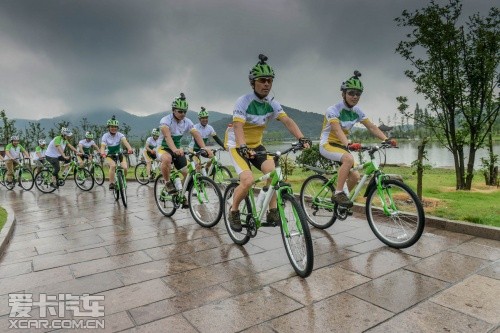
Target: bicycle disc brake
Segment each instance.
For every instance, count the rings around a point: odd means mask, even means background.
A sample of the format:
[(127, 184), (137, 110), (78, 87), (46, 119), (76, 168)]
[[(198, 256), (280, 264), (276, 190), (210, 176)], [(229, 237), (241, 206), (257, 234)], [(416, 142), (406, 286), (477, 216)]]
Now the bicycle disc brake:
[(255, 220), (251, 215), (248, 215), (246, 219), (246, 223), (247, 231), (250, 237), (252, 238), (256, 236), (257, 234), (257, 230)]

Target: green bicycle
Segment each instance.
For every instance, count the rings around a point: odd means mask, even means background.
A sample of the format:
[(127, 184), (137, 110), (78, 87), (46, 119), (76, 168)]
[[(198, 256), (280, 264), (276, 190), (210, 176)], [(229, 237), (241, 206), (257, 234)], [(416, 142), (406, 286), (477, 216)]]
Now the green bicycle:
[[(191, 157), (195, 156), (199, 156), (203, 151), (193, 153), (189, 152), (185, 152), (186, 157), (188, 157), (188, 162), (187, 166), (188, 172), (183, 186), (181, 180), (181, 172), (172, 168), (170, 175), (170, 181), (176, 186), (177, 192), (168, 194), (163, 177), (161, 174), (156, 178), (154, 189), (154, 194), (156, 203), (161, 213), (168, 217), (173, 215), (178, 208), (189, 208), (192, 216), (199, 225), (206, 228), (215, 226), (221, 218), (223, 206), (222, 203), (222, 195), (219, 188), (215, 182), (211, 179), (202, 175), (196, 171), (196, 164)], [(185, 195), (187, 192), (187, 199)]]
[(115, 154), (108, 154), (107, 157), (109, 157), (116, 163), (115, 172), (115, 178), (114, 182), (115, 186), (113, 192), (114, 197), (116, 202), (121, 198), (122, 203), (126, 208), (128, 200), (126, 191), (127, 187), (126, 179), (125, 175), (125, 171), (120, 162), (122, 156), (127, 155), (127, 151), (123, 151)]
[[(364, 175), (349, 196), (350, 200), (354, 202), (365, 183), (369, 181), (363, 197), (366, 197), (365, 212), (370, 227), (378, 239), (387, 245), (394, 248), (405, 248), (411, 246), (418, 241), (424, 231), (425, 217), (422, 203), (412, 189), (401, 180), (399, 176), (385, 174), (379, 167), (378, 163), (375, 159), (374, 154), (381, 149), (394, 148), (388, 144), (383, 144), (379, 146), (362, 146), (360, 151), (367, 151), (370, 158), (368, 162), (353, 168), (353, 170), (364, 170)], [(300, 194), (300, 202), (310, 223), (317, 228), (324, 229), (328, 228), (337, 220), (344, 220), (353, 213), (351, 209), (334, 204), (331, 199), (336, 187), (338, 174), (336, 170), (332, 172), (332, 176), (328, 178), (324, 176), (325, 172), (314, 168), (309, 168), (318, 173), (307, 178), (302, 186)]]
[(25, 190), (28, 191), (32, 189), (34, 184), (34, 179), (33, 174), (30, 168), (27, 164), (29, 165), (30, 159), (28, 158), (19, 158), (16, 166), (15, 166), (13, 175), (11, 181), (7, 181), (7, 169), (4, 170), (2, 177), (2, 183), (8, 190), (12, 190), (15, 187), (16, 183)]
[[(90, 171), (82, 167), (80, 167), (75, 156), (73, 156), (70, 161), (69, 166), (66, 171), (64, 171), (61, 177), (58, 177), (57, 184), (59, 186), (64, 186), (67, 179), (72, 175), (75, 183), (77, 187), (84, 191), (90, 191), (94, 185), (94, 179)], [(51, 193), (55, 191), (55, 187), (51, 186), (52, 180), (53, 166), (46, 160), (42, 168), (35, 176), (35, 185), (37, 189), (44, 193)]]
[(145, 185), (149, 183), (150, 181), (153, 182), (156, 180), (157, 176), (161, 174), (160, 167), (160, 161), (157, 159), (151, 161), (151, 164), (150, 177), (148, 177), (147, 169), (147, 165), (145, 161), (143, 160), (139, 163), (136, 165), (134, 173), (136, 179), (141, 185)]
[(100, 186), (104, 184), (105, 178), (104, 170), (101, 164), (100, 159), (100, 155), (97, 153), (92, 153), (94, 154), (83, 156), (86, 157), (84, 164), (84, 167), (88, 170), (89, 170), (93, 177), (96, 184)]
[(225, 188), (230, 184), (229, 179), (233, 178), (231, 171), (227, 167), (222, 165), (219, 160), (217, 156), (221, 152), (225, 151), (223, 148), (213, 149), (214, 156), (210, 160), (210, 165), (207, 171), (206, 166), (208, 162), (202, 163), (202, 173), (206, 171), (206, 175), (213, 179), (218, 186), (221, 190), (221, 192), (225, 191)]
[[(231, 184), (227, 186), (224, 196), (225, 207), (224, 212), (224, 219), (227, 231), (234, 243), (244, 245), (252, 238), (256, 236), (259, 228), (276, 226), (275, 224), (264, 222), (264, 217), (272, 197), (276, 193), (278, 210), (281, 222), (281, 234), (288, 257), (296, 273), (303, 278), (311, 274), (314, 260), (312, 240), (304, 211), (295, 197), (290, 184), (284, 182), (281, 167), (277, 166), (275, 170), (254, 180), (254, 184), (271, 179), (271, 185), (264, 195), (263, 201), (260, 207), (260, 200), (255, 201), (254, 188), (250, 189), (248, 194), (240, 204), (239, 209), (243, 230), (239, 232), (233, 230), (230, 226), (228, 219), (233, 200), (234, 191), (239, 184), (237, 179), (232, 179)], [(292, 144), (292, 146), (283, 152), (258, 152), (257, 154), (272, 155), (276, 163), (280, 156), (285, 154), (303, 149), (302, 144)]]

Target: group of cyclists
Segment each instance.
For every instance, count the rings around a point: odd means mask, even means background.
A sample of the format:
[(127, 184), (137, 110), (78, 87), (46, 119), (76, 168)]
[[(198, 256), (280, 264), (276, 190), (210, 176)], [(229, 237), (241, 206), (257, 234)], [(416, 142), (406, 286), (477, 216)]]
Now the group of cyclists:
[[(268, 58), (261, 54), (256, 65), (251, 68), (248, 78), (252, 91), (238, 98), (234, 107), (232, 123), (227, 128), (223, 142), (217, 135), (212, 126), (208, 124), (209, 113), (203, 106), (198, 114), (199, 123), (195, 124), (187, 117), (188, 107), (186, 96), (182, 93), (172, 101), (171, 113), (160, 119), (158, 128), (154, 128), (145, 143), (143, 154), (149, 176), (151, 171), (151, 162), (156, 159), (160, 162), (161, 173), (165, 183), (166, 191), (170, 194), (179, 191), (170, 180), (171, 164), (186, 177), (187, 172), (186, 168), (187, 162), (181, 143), (182, 137), (188, 133), (192, 136), (189, 148), (195, 151), (201, 151), (203, 156), (209, 158), (213, 156), (212, 150), (206, 147), (208, 138), (212, 137), (219, 145), (228, 151), (231, 163), (239, 177), (239, 185), (236, 189), (228, 218), (232, 229), (240, 232), (242, 228), (238, 207), (253, 183), (253, 176), (250, 168), (251, 164), (265, 174), (276, 168), (274, 160), (269, 156), (257, 152), (267, 151), (262, 142), (263, 134), (270, 120), (275, 119), (281, 122), (306, 150), (311, 146), (311, 140), (305, 137), (296, 123), (286, 113), (279, 102), (269, 97), (275, 77), (275, 72), (267, 62)], [(364, 88), (360, 79), (361, 73), (355, 71), (353, 76), (342, 82), (340, 89), (342, 100), (327, 109), (325, 115), (321, 131), (319, 149), (322, 156), (340, 163), (337, 187), (332, 195), (332, 200), (342, 206), (349, 207), (353, 205), (343, 190), (345, 182), (350, 191), (359, 180), (359, 173), (350, 169), (356, 163), (350, 151), (357, 146), (349, 146), (348, 133), (357, 122), (362, 124), (376, 137), (385, 142), (395, 145), (366, 115), (357, 105), (363, 92)], [(120, 154), (119, 162), (126, 172), (128, 165), (121, 151), (124, 146), (129, 154), (134, 151), (124, 135), (119, 130), (119, 122), (114, 116), (106, 122), (108, 130), (102, 137), (100, 147), (94, 141), (92, 132), (86, 132), (85, 136), (75, 148), (69, 141), (73, 134), (68, 128), (62, 128), (60, 134), (51, 140), (47, 146), (45, 139), (39, 140), (34, 159), (37, 168), (41, 168), (45, 160), (53, 166), (53, 181), (50, 186), (57, 188), (61, 161), (67, 163), (70, 159), (66, 152), (66, 147), (75, 153), (81, 166), (93, 150), (98, 151), (109, 167), (109, 190), (114, 189), (114, 173), (117, 163), (107, 155)], [(4, 160), (7, 170), (7, 181), (11, 181), (16, 160), (22, 157), (29, 157), (28, 152), (19, 143), (19, 137), (12, 136), (10, 142), (6, 147)], [(273, 222), (279, 218), (276, 207), (276, 199), (272, 198), (266, 220)]]

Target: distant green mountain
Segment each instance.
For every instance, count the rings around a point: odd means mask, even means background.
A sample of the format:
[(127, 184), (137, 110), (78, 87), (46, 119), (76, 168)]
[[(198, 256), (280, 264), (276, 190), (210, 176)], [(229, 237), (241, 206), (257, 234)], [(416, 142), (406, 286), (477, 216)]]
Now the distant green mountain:
[[(38, 122), (47, 134), (50, 129), (55, 129), (57, 124), (61, 122), (66, 121), (70, 123), (70, 128), (81, 128), (83, 118), (86, 118), (88, 124), (105, 125), (107, 120), (114, 114), (121, 125), (126, 124), (130, 126), (129, 141), (136, 141), (149, 135), (149, 134), (154, 127), (158, 127), (160, 119), (171, 112), (167, 111), (146, 116), (137, 116), (122, 110), (116, 109), (102, 109), (100, 110), (91, 110), (87, 112), (75, 114), (69, 114), (52, 118), (44, 118), (37, 121), (25, 119), (14, 119), (16, 129), (23, 130), (27, 127), (29, 122)], [(319, 137), (323, 120), (323, 116), (319, 114), (310, 112), (306, 112), (285, 106), (282, 106), (288, 115), (298, 124), (305, 136), (315, 139)], [(232, 115), (225, 114), (217, 111), (209, 110), (210, 118), (210, 123), (214, 128), (221, 138), (223, 138), (227, 125), (232, 119)], [(265, 137), (274, 139), (276, 141), (293, 139), (283, 124), (277, 121), (271, 121), (266, 131)], [(194, 123), (198, 122), (197, 111), (190, 111), (186, 114)]]

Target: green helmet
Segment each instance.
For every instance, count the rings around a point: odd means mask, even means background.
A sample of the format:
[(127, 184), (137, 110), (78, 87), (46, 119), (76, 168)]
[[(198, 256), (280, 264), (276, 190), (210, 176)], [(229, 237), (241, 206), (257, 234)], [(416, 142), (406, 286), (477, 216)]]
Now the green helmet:
[(361, 73), (359, 71), (355, 70), (354, 72), (354, 76), (353, 76), (341, 84), (341, 91), (344, 91), (348, 89), (358, 90), (362, 92), (363, 90), (363, 85), (361, 81), (360, 82), (359, 77), (361, 77)]
[(274, 78), (275, 76), (274, 70), (266, 62), (268, 58), (268, 57), (262, 54), (259, 54), (259, 59), (260, 61), (250, 70), (249, 75), (249, 80), (252, 81), (260, 77), (270, 77)]
[(154, 136), (159, 136), (160, 134), (159, 130), (156, 128), (155, 128), (151, 131), (151, 135)]
[(93, 139), (94, 137), (93, 133), (92, 133), (89, 131), (88, 130), (85, 134), (85, 138), (89, 139)]
[(201, 110), (198, 114), (198, 118), (202, 118), (210, 116), (209, 115), (208, 111), (205, 111), (207, 110), (203, 107), (201, 107)]
[(172, 109), (188, 110), (188, 104), (185, 97), (184, 93), (180, 93), (180, 97), (175, 99), (174, 100), (172, 103)]
[(111, 126), (117, 126), (118, 128), (119, 124), (119, 121), (115, 119), (115, 115), (113, 115), (112, 118), (107, 121), (107, 125), (108, 127)]

